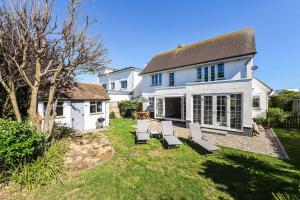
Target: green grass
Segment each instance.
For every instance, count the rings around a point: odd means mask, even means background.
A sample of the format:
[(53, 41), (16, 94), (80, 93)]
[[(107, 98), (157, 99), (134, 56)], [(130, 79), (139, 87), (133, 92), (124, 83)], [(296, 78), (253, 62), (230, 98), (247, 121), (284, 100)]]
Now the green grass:
[(296, 193), (298, 190), (298, 180), (300, 180), (300, 173), (296, 166), (283, 160), (263, 155), (240, 151), (228, 148), (223, 148), (219, 154), (208, 156), (203, 155), (198, 148), (198, 147), (181, 138), (184, 143), (180, 148), (166, 150), (158, 139), (151, 139), (149, 144), (136, 145), (134, 142), (134, 129), (130, 126), (135, 124), (135, 121), (126, 119), (114, 119), (112, 123), (110, 130), (106, 133), (115, 148), (116, 152), (112, 160), (88, 170), (66, 176), (63, 180), (64, 184), (57, 183), (39, 189), (30, 193), (26, 198), (31, 199), (145, 199), (272, 199), (272, 192), (283, 192)]
[(300, 130), (294, 129), (276, 128), (273, 129), (280, 140), (285, 149), (290, 157), (291, 161), (295, 163), (300, 169)]

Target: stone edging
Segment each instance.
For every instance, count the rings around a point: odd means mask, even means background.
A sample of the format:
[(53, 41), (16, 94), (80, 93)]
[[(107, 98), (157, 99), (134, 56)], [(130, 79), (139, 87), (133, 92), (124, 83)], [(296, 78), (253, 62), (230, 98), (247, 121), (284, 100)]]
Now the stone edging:
[(277, 136), (272, 128), (269, 129), (272, 135), (275, 139), (279, 147), (280, 148), (283, 155), (284, 159), (290, 159), (290, 158), (286, 151), (284, 147)]

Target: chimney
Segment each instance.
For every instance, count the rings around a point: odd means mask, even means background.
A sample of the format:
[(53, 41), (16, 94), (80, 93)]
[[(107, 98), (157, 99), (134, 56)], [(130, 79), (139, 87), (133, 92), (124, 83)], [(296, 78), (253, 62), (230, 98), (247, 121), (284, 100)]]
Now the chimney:
[(184, 47), (184, 45), (183, 44), (179, 44), (177, 47), (177, 49), (180, 49)]

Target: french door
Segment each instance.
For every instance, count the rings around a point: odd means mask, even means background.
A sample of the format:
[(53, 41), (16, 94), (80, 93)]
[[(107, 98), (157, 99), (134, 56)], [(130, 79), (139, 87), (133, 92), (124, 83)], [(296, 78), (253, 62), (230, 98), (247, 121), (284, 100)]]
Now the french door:
[(219, 95), (193, 95), (193, 121), (198, 122), (203, 125), (214, 127), (227, 127), (233, 129), (242, 130), (242, 94), (221, 94)]

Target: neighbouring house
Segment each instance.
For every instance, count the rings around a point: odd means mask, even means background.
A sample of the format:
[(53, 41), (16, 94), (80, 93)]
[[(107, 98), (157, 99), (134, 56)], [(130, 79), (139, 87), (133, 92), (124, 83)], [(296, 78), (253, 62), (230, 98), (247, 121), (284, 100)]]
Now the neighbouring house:
[(292, 108), (292, 112), (298, 114), (296, 115), (300, 115), (300, 98), (296, 99), (293, 100)]
[(290, 92), (288, 91), (295, 92), (300, 92), (300, 89), (296, 88), (286, 88), (284, 89), (279, 89), (272, 91), (273, 92), (269, 95), (271, 96), (275, 96), (281, 93), (286, 92)]
[(142, 77), (141, 78), (140, 74), (142, 71), (141, 69), (134, 67), (128, 67), (120, 69), (116, 69), (105, 67), (100, 72), (98, 76), (99, 84), (103, 86), (106, 90), (110, 98), (110, 110), (116, 113), (117, 117), (121, 116), (120, 115), (118, 106), (118, 102), (125, 100), (130, 100), (141, 95), (141, 85), (140, 85)]
[[(108, 106), (109, 97), (104, 88), (98, 84), (76, 83), (62, 94), (57, 103), (56, 110), (56, 117), (55, 122), (62, 124), (79, 131), (83, 131), (95, 129), (110, 125), (109, 124), (109, 104)], [(38, 104), (38, 112), (43, 118), (47, 103), (44, 98), (40, 98)]]
[(253, 29), (251, 28), (223, 35), (200, 42), (186, 46), (180, 45), (174, 50), (156, 54), (142, 72), (142, 95), (149, 98), (149, 102), (143, 103), (143, 109), (154, 113), (154, 117), (158, 119), (168, 119), (185, 122), (189, 121), (194, 122), (199, 122), (203, 128), (224, 131), (230, 131), (250, 133), (252, 130), (252, 122), (254, 117), (266, 114), (268, 106), (268, 96), (271, 90), (266, 84), (253, 77), (253, 72), (257, 67), (253, 65), (253, 60), (256, 53), (255, 35)]

